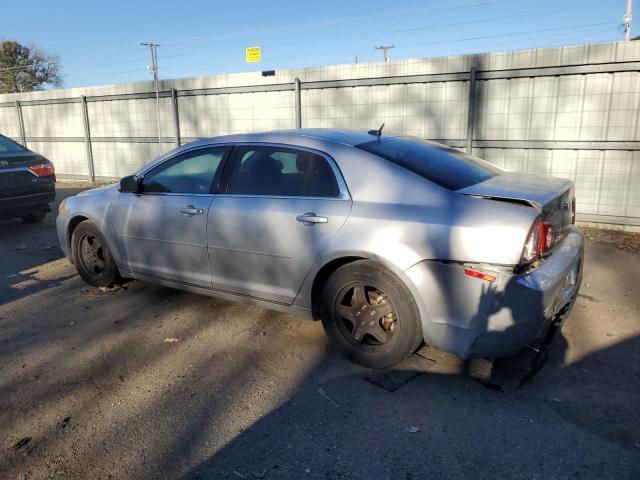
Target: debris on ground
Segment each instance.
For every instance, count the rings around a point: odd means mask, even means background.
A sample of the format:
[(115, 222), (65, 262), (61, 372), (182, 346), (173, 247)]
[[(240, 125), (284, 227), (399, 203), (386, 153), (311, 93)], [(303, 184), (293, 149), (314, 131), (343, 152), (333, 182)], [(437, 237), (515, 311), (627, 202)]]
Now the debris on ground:
[(67, 416), (58, 423), (56, 427), (58, 431), (59, 430), (64, 430), (68, 426), (71, 419), (71, 417), (69, 416)]
[(406, 431), (409, 433), (417, 433), (421, 430), (419, 428), (414, 426), (411, 426), (406, 429)]
[(318, 393), (336, 408), (339, 408), (339, 406), (327, 393), (322, 387), (319, 387), (318, 389)]
[(10, 448), (17, 454), (24, 455), (24, 456), (28, 455), (33, 448), (34, 444), (31, 437), (27, 436), (22, 438), (17, 442)]
[(261, 470), (262, 471), (254, 472), (253, 474), (256, 479), (261, 479), (265, 477), (268, 469), (266, 467)]
[(181, 341), (182, 339), (182, 337), (167, 337), (169, 338), (165, 338), (164, 342), (167, 343), (176, 343)]
[(119, 292), (125, 290), (125, 288), (118, 285), (110, 287), (100, 287), (96, 290), (88, 290), (87, 295), (89, 299), (93, 300), (106, 297)]
[(587, 228), (581, 228), (587, 239), (610, 244), (621, 250), (633, 253), (640, 253), (640, 233), (623, 231), (610, 230)]

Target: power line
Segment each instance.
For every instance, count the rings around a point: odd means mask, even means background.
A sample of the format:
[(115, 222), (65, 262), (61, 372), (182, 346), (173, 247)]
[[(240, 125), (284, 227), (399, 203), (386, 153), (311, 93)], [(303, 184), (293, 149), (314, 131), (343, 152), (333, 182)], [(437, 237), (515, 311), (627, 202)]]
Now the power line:
[(449, 39), (441, 41), (434, 41), (415, 43), (410, 46), (423, 45), (440, 44), (471, 41), (505, 37), (514, 36), (518, 36), (523, 34), (536, 33), (551, 32), (560, 30), (575, 29), (590, 27), (597, 27), (607, 25), (613, 25), (613, 22), (601, 22), (592, 24), (578, 25), (567, 27), (568, 26), (550, 28), (524, 31), (510, 32), (499, 34), (471, 37), (456, 39)]
[[(420, 54), (415, 53), (404, 54), (402, 58), (411, 58), (415, 56), (428, 57), (447, 55), (455, 55), (462, 54), (466, 55), (478, 53), (498, 52), (501, 45), (507, 45), (506, 51), (519, 50), (525, 48), (529, 49), (534, 48), (541, 48), (552, 45), (566, 44), (564, 41), (590, 34), (613, 30), (615, 26), (611, 25), (604, 28), (584, 28), (579, 31), (574, 30), (570, 32), (558, 33), (541, 32), (533, 33), (527, 36), (526, 32), (520, 32), (524, 35), (516, 34), (499, 38), (496, 36), (490, 39), (489, 46), (482, 46), (475, 50), (471, 50), (464, 45), (471, 42), (455, 42), (459, 44), (457, 48), (451, 45), (443, 46), (435, 50), (432, 49), (422, 50)], [(416, 49), (409, 49), (409, 52), (414, 52)], [(401, 51), (406, 52), (406, 48)]]
[[(479, 19), (475, 19), (443, 25), (438, 25), (424, 26), (406, 29), (395, 30), (384, 32), (379, 32), (386, 34), (406, 33), (425, 30), (431, 30), (435, 28), (449, 28), (455, 26), (469, 25), (470, 24), (475, 25), (479, 23), (487, 23), (499, 21), (505, 21), (519, 19), (523, 16), (519, 14), (517, 15), (498, 17), (491, 17)], [(573, 10), (570, 8), (563, 8), (542, 13), (538, 15), (528, 16), (528, 19), (539, 18), (554, 14), (560, 13)]]
[[(425, 30), (448, 29), (455, 26), (459, 26), (471, 24), (487, 23), (499, 21), (506, 21), (519, 19), (523, 16), (519, 13), (518, 15), (498, 17), (488, 17), (484, 18), (452, 23), (438, 23), (423, 25), (419, 27), (406, 29), (383, 31), (373, 31), (362, 34), (332, 35), (330, 39), (345, 39), (364, 38), (382, 35), (393, 35)], [(308, 45), (318, 42), (315, 39), (302, 42), (300, 41), (281, 43), (263, 43), (262, 46), (270, 46), (275, 47)], [(535, 18), (541, 18), (550, 15), (572, 10), (569, 8), (565, 8), (546, 12), (541, 14), (527, 17), (530, 19)], [(190, 55), (200, 55), (197, 53), (187, 54)], [(322, 42), (327, 40), (323, 37)]]
[(414, 15), (430, 12), (442, 12), (467, 8), (482, 7), (495, 4), (509, 2), (513, 0), (443, 0), (427, 7), (394, 12), (385, 12), (385, 14), (363, 15), (343, 18), (338, 20), (298, 23), (282, 27), (276, 27), (259, 30), (247, 30), (230, 32), (228, 33), (169, 39), (162, 45), (169, 46), (175, 46), (184, 44), (201, 42), (204, 40), (219, 40), (235, 38), (242, 38), (248, 35), (254, 36), (272, 33), (277, 33), (296, 30), (307, 30), (347, 24), (356, 22), (380, 19), (387, 19), (391, 17)]
[[(375, 35), (394, 35), (416, 31), (441, 29), (473, 24), (512, 20), (521, 18), (521, 14), (516, 16), (507, 16), (489, 17), (478, 19), (444, 24), (439, 23), (406, 29), (369, 32), (364, 34), (332, 35), (330, 39), (347, 39), (366, 38)], [(264, 58), (265, 62), (273, 62), (285, 60), (325, 56), (327, 54), (318, 54), (286, 55), (273, 58), (269, 58), (265, 51)], [(282, 47), (307, 45), (316, 43), (316, 39), (303, 42), (299, 41), (282, 43), (272, 43), (262, 44), (262, 46)], [(549, 11), (529, 17), (532, 18), (541, 18), (572, 9), (564, 8)], [(357, 52), (351, 51), (351, 55), (356, 54), (361, 55), (364, 59), (368, 55), (362, 50)], [(201, 53), (194, 52), (181, 55), (184, 56), (195, 56), (202, 57)], [(568, 27), (561, 27), (558, 29), (573, 29), (577, 27), (570, 26)], [(170, 67), (182, 67), (182, 65), (173, 65)], [(478, 38), (473, 36), (472, 41)], [(439, 43), (448, 43), (448, 41), (444, 41)], [(464, 39), (455, 41), (467, 41)]]

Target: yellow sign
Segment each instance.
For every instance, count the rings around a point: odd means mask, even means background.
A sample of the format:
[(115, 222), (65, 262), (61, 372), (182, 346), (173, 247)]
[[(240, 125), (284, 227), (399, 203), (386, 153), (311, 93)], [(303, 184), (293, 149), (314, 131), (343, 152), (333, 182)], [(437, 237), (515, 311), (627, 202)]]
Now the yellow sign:
[(246, 48), (245, 56), (246, 60), (246, 62), (250, 63), (259, 62), (261, 61), (261, 51), (260, 47), (248, 47), (250, 48)]

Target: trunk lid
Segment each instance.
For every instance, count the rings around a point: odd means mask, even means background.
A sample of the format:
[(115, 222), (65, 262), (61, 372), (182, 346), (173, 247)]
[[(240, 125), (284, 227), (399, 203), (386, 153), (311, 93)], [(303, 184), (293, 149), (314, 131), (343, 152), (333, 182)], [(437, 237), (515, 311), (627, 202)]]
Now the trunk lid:
[(527, 203), (539, 211), (543, 221), (551, 223), (554, 227), (556, 234), (556, 244), (566, 235), (572, 224), (572, 208), (574, 184), (571, 180), (538, 175), (508, 172), (479, 183), (456, 191), (465, 195), (492, 200), (507, 201), (513, 201), (521, 203)]
[(5, 198), (9, 198), (47, 192), (50, 188), (50, 181), (44, 182), (27, 169), (31, 166), (49, 162), (41, 156), (31, 151), (26, 150), (24, 151), (0, 153), (0, 199)]

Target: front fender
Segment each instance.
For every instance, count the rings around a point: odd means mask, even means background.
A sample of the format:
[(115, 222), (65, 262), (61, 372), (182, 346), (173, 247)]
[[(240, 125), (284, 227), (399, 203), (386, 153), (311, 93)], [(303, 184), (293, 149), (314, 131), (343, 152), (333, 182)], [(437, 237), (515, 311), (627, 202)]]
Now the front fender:
[[(71, 230), (70, 227), (79, 219), (86, 219), (94, 223), (102, 233), (111, 248), (115, 243), (109, 223), (109, 212), (111, 204), (118, 193), (117, 189), (113, 188), (99, 188), (101, 189), (90, 190), (66, 199), (64, 212), (59, 213), (56, 222), (58, 237), (61, 248), (67, 257), (71, 260), (70, 255)], [(112, 247), (112, 252), (117, 263), (119, 263), (119, 257)]]

